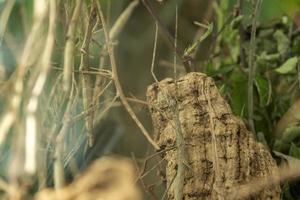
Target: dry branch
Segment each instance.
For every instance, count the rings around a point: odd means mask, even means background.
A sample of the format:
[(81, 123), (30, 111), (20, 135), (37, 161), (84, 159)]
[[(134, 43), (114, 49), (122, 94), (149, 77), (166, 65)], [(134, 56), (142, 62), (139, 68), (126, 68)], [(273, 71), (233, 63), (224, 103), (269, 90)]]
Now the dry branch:
[(80, 13), (82, 5), (83, 0), (77, 0), (75, 8), (68, 28), (66, 42), (64, 53), (64, 58), (63, 77), (64, 84), (63, 86), (65, 91), (71, 90), (70, 89), (72, 81), (72, 73), (74, 62), (75, 35), (77, 23)]
[(108, 52), (111, 64), (112, 70), (112, 74), (114, 81), (115, 86), (118, 94), (122, 103), (127, 111), (131, 117), (135, 122), (142, 132), (150, 144), (157, 150), (159, 149), (158, 145), (154, 142), (150, 135), (143, 125), (137, 117), (133, 110), (129, 104), (126, 97), (124, 93), (120, 82), (118, 76), (117, 66), (113, 46), (110, 45), (109, 30), (108, 32), (104, 16), (99, 2), (97, 2), (98, 9), (103, 26), (105, 37)]
[[(87, 27), (85, 33), (84, 39), (81, 50), (81, 57), (80, 70), (83, 71), (90, 71), (89, 62), (89, 55), (90, 53), (89, 48), (92, 37), (92, 31), (96, 23), (97, 16), (97, 12), (96, 7), (94, 2), (92, 6), (90, 13)], [(93, 105), (94, 104), (93, 99), (93, 82), (92, 77), (88, 74), (83, 74), (82, 72), (82, 85), (83, 107), (85, 111), (90, 109)], [(94, 110), (91, 110), (91, 113), (85, 117), (85, 122), (87, 131), (88, 145), (91, 146), (93, 145), (93, 139), (94, 141), (92, 130), (93, 132), (93, 126)]]
[(120, 33), (126, 24), (133, 12), (136, 7), (138, 6), (139, 2), (138, 0), (133, 0), (128, 6), (122, 13), (118, 18), (116, 22), (114, 24), (109, 33), (109, 36), (110, 40), (114, 41)]
[[(129, 20), (133, 13), (135, 9), (139, 4), (139, 0), (135, 0), (131, 2), (121, 14), (118, 18), (109, 32), (109, 39), (114, 42), (118, 37), (121, 32)], [(93, 103), (95, 104), (98, 100), (100, 96), (99, 94), (102, 93), (105, 82), (102, 77), (98, 76), (97, 75), (94, 86)], [(105, 52), (104, 55), (100, 56), (99, 65), (99, 69), (103, 69), (107, 59), (107, 52)], [(107, 51), (105, 46), (101, 48), (101, 52)], [(100, 121), (98, 121), (99, 118), (94, 120), (94, 124), (96, 124)], [(101, 18), (100, 16), (100, 20), (101, 22)]]
[(13, 91), (11, 95), (11, 100), (9, 103), (8, 108), (6, 112), (2, 117), (0, 121), (0, 146), (4, 141), (8, 132), (13, 125), (17, 117), (22, 100), (22, 96), (24, 87), (24, 78), (26, 74), (29, 69), (30, 63), (31, 63), (37, 60), (40, 54), (38, 48), (37, 50), (37, 45), (36, 38), (40, 38), (42, 35), (42, 28), (45, 17), (47, 13), (46, 7), (44, 6), (45, 2), (43, 1), (37, 1), (34, 5), (34, 22), (32, 28), (28, 37), (21, 56), (19, 62), (18, 67), (10, 77), (9, 81), (5, 85), (13, 84)]

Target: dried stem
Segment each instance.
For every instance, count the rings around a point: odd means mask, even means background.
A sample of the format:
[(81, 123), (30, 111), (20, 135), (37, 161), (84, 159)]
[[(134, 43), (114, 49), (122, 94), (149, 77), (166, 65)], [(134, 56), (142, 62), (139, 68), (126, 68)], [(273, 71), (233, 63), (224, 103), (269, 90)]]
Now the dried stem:
[(158, 25), (161, 31), (162, 35), (162, 36), (166, 38), (169, 45), (173, 48), (176, 53), (178, 57), (183, 59), (183, 63), (185, 70), (187, 73), (193, 71), (194, 67), (194, 62), (193, 58), (189, 57), (189, 59), (185, 59), (182, 57), (184, 52), (183, 51), (183, 50), (178, 47), (175, 47), (174, 44), (174, 39), (165, 26), (162, 21), (156, 13), (152, 7), (151, 2), (150, 4), (149, 0), (142, 0), (142, 2), (145, 7), (148, 11), (152, 17)]
[(97, 4), (101, 19), (105, 35), (106, 43), (108, 52), (110, 59), (112, 70), (112, 74), (117, 92), (119, 96), (122, 103), (129, 114), (138, 126), (146, 138), (153, 147), (158, 151), (159, 147), (152, 139), (147, 131), (139, 120), (129, 104), (124, 93), (120, 82), (118, 78), (117, 66), (116, 64), (113, 46), (110, 45), (110, 40), (103, 13), (100, 4), (97, 0)]
[(137, 6), (139, 4), (139, 0), (133, 0), (122, 13), (118, 18), (109, 32), (109, 37), (111, 41), (115, 40), (116, 38), (119, 34), (125, 25), (127, 21), (128, 21), (134, 10)]
[[(174, 195), (174, 199), (177, 200), (182, 200), (183, 198), (184, 176), (185, 178), (185, 164), (184, 164), (187, 159), (186, 156), (185, 143), (183, 134), (183, 130), (181, 124), (179, 114), (178, 102), (177, 96), (178, 98), (178, 89), (177, 74), (177, 70), (176, 66), (177, 62), (177, 56), (175, 52), (174, 55), (174, 74), (175, 92), (176, 94), (175, 103), (172, 107), (172, 109), (174, 113), (175, 129), (176, 137), (177, 155), (177, 171), (173, 189)], [(177, 42), (178, 20), (178, 9), (176, 4), (175, 28), (175, 38), (174, 43), (175, 49), (177, 46)]]
[(65, 91), (69, 91), (72, 81), (72, 71), (74, 67), (74, 63), (75, 39), (75, 35), (77, 24), (77, 22), (79, 18), (83, 0), (77, 0), (75, 8), (71, 19), (69, 25), (67, 33), (66, 43), (64, 52), (64, 56), (63, 75), (63, 87)]
[[(135, 9), (139, 3), (139, 1), (137, 0), (135, 0), (131, 2), (118, 18), (114, 24), (112, 28), (109, 33), (110, 40), (114, 40), (117, 39), (117, 38), (132, 14)], [(97, 76), (96, 79), (93, 94), (93, 103), (96, 104), (100, 96), (99, 94), (103, 92), (100, 91), (103, 91), (103, 81), (102, 77)], [(102, 55), (104, 56), (100, 56), (99, 66), (99, 70), (103, 68), (105, 64), (107, 59), (107, 55)], [(101, 52), (106, 51), (105, 47), (104, 46), (101, 50)], [(94, 123), (97, 123), (97, 120), (94, 120)], [(110, 4), (111, 3), (108, 3), (108, 7)]]
[(253, 0), (254, 2), (254, 7), (252, 15), (252, 25), (250, 43), (249, 55), (248, 66), (249, 70), (248, 79), (248, 121), (250, 129), (254, 135), (256, 135), (254, 123), (253, 119), (254, 115), (253, 102), (253, 88), (255, 76), (256, 64), (255, 60), (256, 46), (256, 36), (257, 22), (257, 18), (259, 10), (261, 3), (262, 0)]
[[(201, 21), (205, 21), (210, 22), (214, 15), (214, 10), (213, 8), (214, 0), (213, 0), (209, 2), (208, 3), (208, 4), (204, 15)], [(193, 43), (196, 43), (199, 38), (203, 35), (206, 29), (205, 27), (200, 26), (195, 35), (193, 39)], [(197, 46), (194, 51), (191, 55), (192, 58), (195, 58), (199, 49), (199, 46)]]
[(34, 86), (32, 90), (28, 105), (27, 106), (26, 132), (26, 149), (25, 171), (31, 174), (35, 173), (36, 167), (36, 143), (37, 123), (36, 116), (38, 100), (40, 95), (41, 94), (45, 84), (50, 66), (50, 62), (53, 48), (54, 44), (55, 26), (56, 16), (56, 1), (54, 0), (49, 3), (49, 29), (47, 37), (44, 51), (40, 61), (41, 65), (41, 71), (40, 71)]
[(75, 92), (75, 87), (73, 83), (68, 97), (68, 101), (65, 112), (63, 118), (63, 123), (59, 133), (56, 138), (56, 143), (54, 157), (55, 157), (54, 168), (54, 183), (55, 189), (59, 189), (63, 187), (65, 184), (64, 170), (63, 159), (63, 155), (64, 139), (66, 135), (67, 134), (71, 124), (70, 121), (71, 112), (76, 102), (77, 97), (78, 93), (74, 94)]
[(155, 82), (159, 83), (158, 82), (158, 80), (154, 72), (155, 61), (156, 53), (157, 46), (158, 32), (158, 26), (156, 22), (155, 25), (155, 37), (153, 51), (152, 57), (151, 68), (151, 72), (153, 79), (154, 77)]
[[(97, 16), (96, 9), (94, 1), (91, 8), (91, 9), (87, 27), (86, 29), (84, 38), (83, 43), (81, 49), (81, 56), (80, 71), (90, 71), (89, 64), (89, 47), (92, 37), (92, 31), (96, 23)], [(94, 103), (93, 100), (93, 82), (92, 77), (88, 74), (83, 74), (82, 72), (82, 86), (83, 106), (84, 110), (88, 110), (91, 106), (92, 108)], [(93, 132), (93, 123), (94, 113), (91, 109), (91, 113), (85, 117), (85, 121), (87, 132), (88, 141), (88, 145), (91, 147), (93, 144), (94, 140), (92, 130)]]

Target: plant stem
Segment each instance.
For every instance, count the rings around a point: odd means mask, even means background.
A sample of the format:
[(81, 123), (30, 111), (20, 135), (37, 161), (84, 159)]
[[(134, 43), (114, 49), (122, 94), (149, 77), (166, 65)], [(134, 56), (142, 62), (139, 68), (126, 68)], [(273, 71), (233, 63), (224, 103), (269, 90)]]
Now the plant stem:
[(74, 67), (74, 61), (75, 35), (77, 23), (82, 5), (83, 0), (77, 0), (75, 8), (68, 28), (67, 35), (66, 43), (64, 53), (63, 82), (63, 88), (66, 92), (70, 90), (71, 85), (72, 81), (72, 71)]
[(260, 5), (262, 0), (253, 0), (254, 2), (254, 9), (252, 15), (252, 25), (250, 43), (249, 56), (248, 65), (249, 69), (248, 78), (248, 121), (250, 129), (253, 133), (255, 135), (256, 135), (254, 123), (253, 119), (254, 115), (253, 100), (253, 88), (255, 76), (256, 64), (255, 60), (256, 46), (256, 37), (257, 21), (257, 17)]
[(135, 122), (142, 132), (151, 145), (157, 150), (160, 149), (159, 147), (150, 136), (149, 134), (142, 124), (139, 120), (129, 104), (125, 95), (124, 94), (121, 84), (118, 77), (117, 67), (114, 53), (113, 46), (110, 45), (110, 40), (109, 35), (103, 13), (99, 1), (97, 1), (98, 10), (100, 14), (100, 16), (102, 23), (106, 41), (107, 49), (109, 56), (111, 64), (112, 70), (112, 75), (115, 85), (118, 94), (122, 103), (129, 114)]

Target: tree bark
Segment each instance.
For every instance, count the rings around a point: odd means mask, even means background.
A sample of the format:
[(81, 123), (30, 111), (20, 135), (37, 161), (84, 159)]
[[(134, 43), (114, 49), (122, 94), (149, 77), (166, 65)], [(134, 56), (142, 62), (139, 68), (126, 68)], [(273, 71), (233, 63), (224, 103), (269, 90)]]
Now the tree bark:
[(234, 190), (242, 185), (258, 180), (263, 180), (272, 181), (277, 177), (278, 169), (276, 164), (268, 150), (261, 144), (255, 140), (252, 133), (248, 131), (242, 120), (233, 115), (230, 107), (227, 103), (221, 96), (212, 78), (204, 74), (192, 72), (175, 81), (169, 78), (149, 86), (147, 92), (147, 98), (156, 136), (155, 140), (159, 145), (161, 149), (171, 148), (176, 146), (176, 138), (175, 123), (176, 117), (172, 107), (175, 103), (177, 107), (183, 135), (186, 155), (186, 160), (178, 161), (177, 147), (172, 150), (167, 151), (163, 156), (167, 162), (166, 169), (166, 174), (167, 186), (171, 188), (168, 190), (167, 199), (173, 199), (177, 189), (173, 183), (177, 173), (177, 167), (179, 162), (184, 162), (186, 167), (184, 174), (183, 199), (188, 200), (210, 199), (208, 200), (231, 199), (280, 199), (280, 185), (269, 184), (269, 187), (261, 189), (258, 194), (253, 194), (245, 198), (240, 198), (237, 191)]

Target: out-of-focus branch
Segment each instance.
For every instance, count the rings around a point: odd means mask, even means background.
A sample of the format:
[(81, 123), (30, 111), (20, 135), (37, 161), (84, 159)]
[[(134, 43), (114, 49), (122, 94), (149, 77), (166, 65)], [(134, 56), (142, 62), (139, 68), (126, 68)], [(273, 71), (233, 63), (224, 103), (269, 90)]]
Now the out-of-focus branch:
[(46, 13), (47, 8), (44, 7), (45, 3), (44, 0), (36, 1), (34, 5), (34, 21), (33, 26), (27, 40), (20, 59), (18, 67), (10, 79), (11, 83), (13, 83), (13, 92), (8, 110), (7, 111), (2, 118), (0, 122), (0, 146), (5, 139), (8, 132), (16, 119), (22, 99), (23, 87), (24, 89), (23, 80), (25, 75), (28, 69), (28, 66), (31, 60), (37, 59), (39, 54), (34, 47), (35, 47), (36, 43), (35, 44), (36, 38), (40, 38), (41, 31), (41, 27), (43, 23)]
[[(32, 90), (28, 105), (27, 106), (26, 129), (26, 135), (25, 154), (26, 158), (25, 163), (25, 171), (31, 174), (35, 173), (36, 167), (36, 138), (37, 128), (36, 113), (37, 109), (38, 99), (44, 87), (47, 77), (48, 72), (50, 67), (50, 62), (53, 48), (54, 44), (55, 31), (56, 11), (56, 2), (57, 1), (53, 0), (49, 2), (49, 29), (43, 54), (40, 61), (41, 71), (40, 71), (34, 86)], [(47, 7), (47, 5), (43, 5), (43, 6)], [(44, 1), (45, 4), (47, 3)]]
[(83, 0), (77, 0), (76, 3), (75, 9), (74, 9), (72, 17), (70, 21), (67, 33), (66, 43), (64, 53), (63, 82), (63, 87), (65, 91), (68, 91), (70, 88), (72, 80), (72, 73), (74, 62), (74, 57), (75, 37), (75, 32), (77, 24), (78, 18), (79, 18)]
[(2, 13), (0, 17), (0, 48), (2, 44), (2, 40), (5, 33), (8, 20), (11, 12), (16, 0), (8, 0), (3, 10), (2, 9)]
[(137, 6), (139, 3), (139, 1), (137, 0), (133, 0), (122, 13), (118, 18), (116, 22), (114, 24), (109, 33), (110, 40), (114, 41), (119, 34), (125, 25), (127, 21), (128, 21), (134, 10)]

